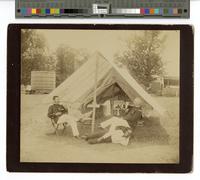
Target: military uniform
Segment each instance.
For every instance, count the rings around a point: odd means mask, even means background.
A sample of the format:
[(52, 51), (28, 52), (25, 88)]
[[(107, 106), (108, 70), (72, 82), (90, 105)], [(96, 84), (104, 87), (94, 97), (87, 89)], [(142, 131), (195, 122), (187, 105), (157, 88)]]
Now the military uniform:
[(122, 118), (126, 120), (127, 120), (128, 123), (132, 130), (134, 130), (139, 120), (140, 121), (142, 118), (142, 111), (141, 107), (131, 107), (124, 117)]
[[(54, 120), (54, 122), (58, 124), (62, 124), (66, 123), (71, 127), (73, 135), (75, 136), (79, 136), (79, 132), (77, 126), (77, 122), (79, 119), (73, 116), (69, 115), (68, 114), (68, 109), (63, 106), (63, 105), (58, 104), (54, 104), (50, 106), (48, 110), (48, 117)], [(56, 115), (56, 113), (58, 113), (59, 111), (60, 115)]]
[[(54, 120), (56, 124), (60, 116), (64, 115), (62, 114), (67, 114), (68, 113), (68, 109), (63, 106), (63, 105), (58, 104), (54, 104), (50, 106), (48, 110), (48, 117)], [(60, 115), (56, 115), (57, 112), (58, 114), (58, 112), (62, 113)]]

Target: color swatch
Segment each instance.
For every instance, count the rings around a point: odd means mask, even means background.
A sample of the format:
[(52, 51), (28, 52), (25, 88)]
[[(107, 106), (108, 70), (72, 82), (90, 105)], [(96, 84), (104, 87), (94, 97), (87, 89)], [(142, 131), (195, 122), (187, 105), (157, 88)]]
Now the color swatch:
[(100, 0), (96, 1), (92, 0), (16, 0), (16, 17), (33, 17), (37, 16), (39, 17), (50, 16), (54, 17), (55, 16), (69, 16), (73, 15), (73, 17), (80, 16), (81, 15), (89, 17), (92, 16), (98, 17), (100, 15), (105, 15), (99, 17), (128, 16), (135, 17), (133, 16), (142, 17), (189, 17), (189, 0), (158, 0), (144, 0), (138, 1), (140, 0), (130, 0), (126, 1), (122, 0)]
[[(183, 11), (182, 9), (172, 8), (132, 8), (126, 9), (123, 8), (119, 9), (112, 9), (112, 14), (126, 14), (145, 15), (155, 15), (153, 16), (160, 15), (172, 15), (176, 16), (181, 15)], [(53, 15), (72, 14), (77, 14), (88, 13), (89, 10), (87, 9), (68, 9), (50, 8), (45, 9), (45, 8), (40, 9), (38, 8), (22, 8), (18, 11), (24, 16), (37, 15)], [(101, 14), (108, 14), (108, 11), (104, 10)], [(98, 14), (99, 11), (97, 9), (94, 13)]]

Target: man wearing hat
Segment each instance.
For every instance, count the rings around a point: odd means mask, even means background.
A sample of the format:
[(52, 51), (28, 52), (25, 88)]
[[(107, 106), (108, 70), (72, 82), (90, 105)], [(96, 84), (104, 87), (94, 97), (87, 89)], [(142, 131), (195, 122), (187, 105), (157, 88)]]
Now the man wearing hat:
[(129, 104), (128, 106), (128, 110), (124, 116), (123, 115), (123, 119), (125, 119), (128, 123), (132, 130), (132, 132), (135, 128), (139, 120), (140, 121), (142, 118), (142, 103), (141, 99), (137, 97), (137, 98), (134, 99), (133, 104)]

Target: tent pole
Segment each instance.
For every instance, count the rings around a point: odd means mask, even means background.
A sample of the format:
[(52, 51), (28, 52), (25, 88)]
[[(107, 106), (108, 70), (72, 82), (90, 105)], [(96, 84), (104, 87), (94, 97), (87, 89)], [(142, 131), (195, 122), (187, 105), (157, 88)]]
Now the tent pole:
[(96, 101), (96, 97), (97, 83), (97, 77), (98, 73), (97, 75), (98, 71), (97, 73), (98, 69), (98, 57), (96, 57), (96, 58), (95, 62), (96, 60), (95, 67), (95, 75), (94, 84), (94, 88), (93, 103), (93, 110), (92, 123), (92, 127), (91, 131), (93, 134), (94, 130), (95, 124), (96, 108), (97, 102)]

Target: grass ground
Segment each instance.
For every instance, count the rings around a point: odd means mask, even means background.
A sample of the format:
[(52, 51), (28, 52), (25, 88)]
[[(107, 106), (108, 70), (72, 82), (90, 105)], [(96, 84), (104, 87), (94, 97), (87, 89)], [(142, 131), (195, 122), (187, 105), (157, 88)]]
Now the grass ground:
[[(173, 97), (155, 97), (159, 103), (167, 109), (170, 115), (167, 119), (161, 121), (162, 125), (170, 136), (169, 144), (163, 144), (151, 141), (139, 142), (133, 141), (128, 147), (124, 147), (118, 144), (103, 144), (89, 145), (84, 141), (75, 139), (72, 137), (70, 128), (69, 127), (63, 136), (48, 135), (53, 131), (50, 121), (46, 116), (47, 110), (49, 105), (40, 105), (40, 101), (46, 95), (22, 95), (21, 100), (21, 114), (20, 155), (21, 162), (85, 162), (108, 163), (178, 163), (179, 159), (179, 98)], [(84, 133), (88, 128), (79, 124), (80, 133)]]

